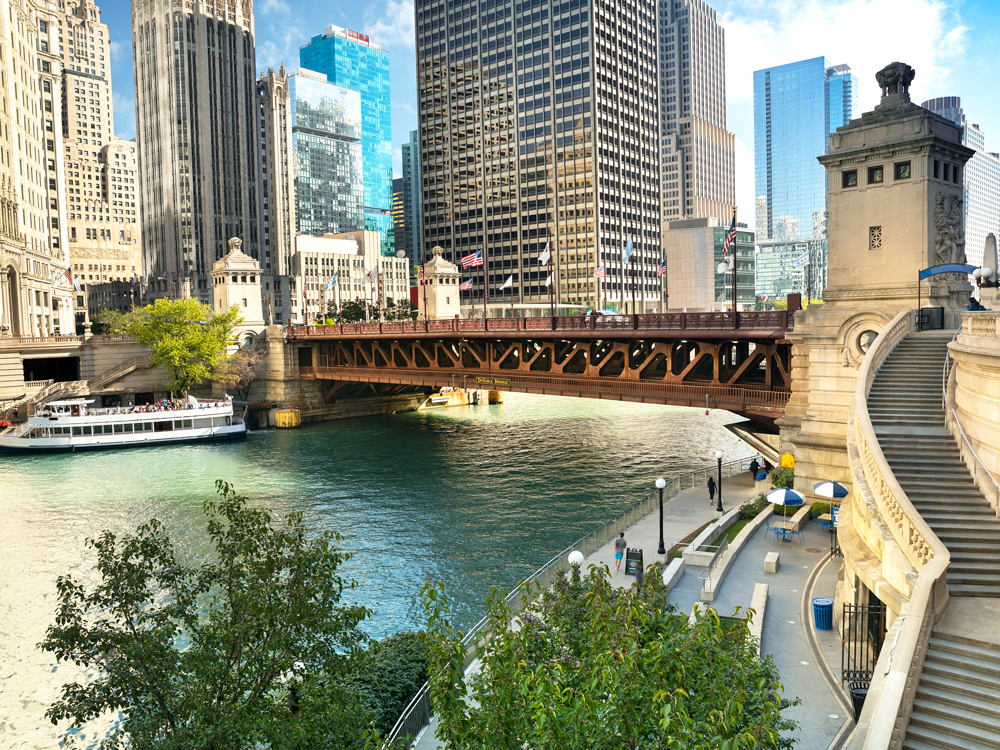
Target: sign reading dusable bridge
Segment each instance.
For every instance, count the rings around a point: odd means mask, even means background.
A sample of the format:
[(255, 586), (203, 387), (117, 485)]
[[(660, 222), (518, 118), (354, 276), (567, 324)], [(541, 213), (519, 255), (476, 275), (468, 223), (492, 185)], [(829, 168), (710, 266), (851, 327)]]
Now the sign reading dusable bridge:
[(478, 384), (487, 385), (510, 386), (510, 380), (501, 378), (491, 377), (477, 377), (476, 382)]

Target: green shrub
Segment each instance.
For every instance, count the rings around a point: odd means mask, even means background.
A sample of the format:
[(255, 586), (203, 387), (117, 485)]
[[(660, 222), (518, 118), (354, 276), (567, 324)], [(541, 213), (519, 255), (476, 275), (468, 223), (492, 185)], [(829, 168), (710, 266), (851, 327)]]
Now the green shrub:
[(743, 503), (740, 507), (740, 519), (745, 520), (750, 520), (757, 516), (762, 511), (767, 507), (767, 498), (765, 493), (759, 493), (754, 498)]
[(816, 516), (830, 513), (830, 504), (825, 502), (815, 502), (811, 504), (810, 511), (813, 516)]
[(770, 474), (772, 487), (776, 489), (785, 488), (792, 489), (794, 482), (794, 468), (775, 468)]

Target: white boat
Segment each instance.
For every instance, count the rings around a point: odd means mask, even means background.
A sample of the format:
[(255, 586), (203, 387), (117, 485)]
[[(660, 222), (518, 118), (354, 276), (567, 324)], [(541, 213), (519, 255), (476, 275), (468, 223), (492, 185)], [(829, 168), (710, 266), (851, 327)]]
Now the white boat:
[(242, 439), (247, 432), (244, 420), (233, 415), (232, 398), (227, 396), (224, 400), (198, 400), (192, 397), (182, 402), (168, 402), (130, 407), (92, 408), (94, 401), (85, 399), (53, 401), (41, 406), (39, 413), (24, 423), (0, 433), (0, 452), (44, 452), (118, 448), (180, 443)]

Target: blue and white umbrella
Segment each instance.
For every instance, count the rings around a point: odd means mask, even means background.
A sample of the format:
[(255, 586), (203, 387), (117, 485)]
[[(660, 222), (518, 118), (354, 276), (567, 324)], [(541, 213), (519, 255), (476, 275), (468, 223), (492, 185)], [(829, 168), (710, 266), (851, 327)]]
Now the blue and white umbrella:
[(769, 503), (787, 506), (800, 506), (804, 504), (805, 498), (803, 494), (795, 490), (786, 488), (771, 490), (767, 497)]
[(813, 491), (818, 496), (828, 498), (845, 498), (850, 492), (849, 488), (839, 482), (833, 481), (825, 481), (814, 484)]

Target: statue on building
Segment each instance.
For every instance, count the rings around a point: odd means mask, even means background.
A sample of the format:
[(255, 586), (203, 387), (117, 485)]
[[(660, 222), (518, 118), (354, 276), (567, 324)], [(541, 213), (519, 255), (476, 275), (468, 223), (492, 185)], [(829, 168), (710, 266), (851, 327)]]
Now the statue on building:
[(231, 253), (235, 251), (241, 251), (242, 240), (237, 237), (233, 237), (228, 240), (229, 249)]
[(915, 77), (915, 70), (905, 63), (893, 62), (875, 74), (876, 79), (882, 90), (882, 96), (885, 97), (891, 94), (903, 94), (908, 96), (909, 86)]
[(952, 263), (961, 264), (966, 264), (965, 241), (965, 235), (963, 227), (963, 199), (957, 195), (941, 193), (937, 196), (933, 218), (935, 230), (935, 265), (940, 265)]

